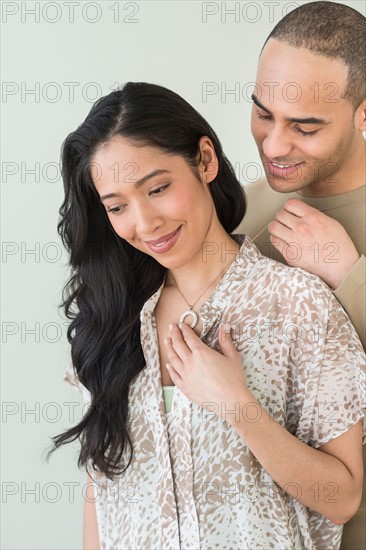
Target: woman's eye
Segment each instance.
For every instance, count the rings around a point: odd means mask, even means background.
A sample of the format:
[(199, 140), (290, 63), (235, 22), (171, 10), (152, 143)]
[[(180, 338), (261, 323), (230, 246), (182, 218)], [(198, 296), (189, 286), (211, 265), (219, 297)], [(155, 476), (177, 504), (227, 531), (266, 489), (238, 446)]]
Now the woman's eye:
[[(120, 214), (124, 210), (127, 205), (121, 205), (116, 207), (110, 208), (107, 209), (107, 212), (116, 215)], [(161, 194), (164, 190), (170, 186), (170, 184), (165, 184), (167, 185), (162, 186), (151, 191), (150, 190), (150, 195), (157, 195)]]
[(120, 206), (108, 209), (107, 211), (108, 213), (117, 214), (121, 213), (125, 206), (126, 205), (122, 205)]
[(169, 187), (170, 184), (166, 184), (166, 185), (160, 187), (150, 192), (150, 194), (155, 194), (153, 195), (159, 194), (163, 191), (168, 187)]

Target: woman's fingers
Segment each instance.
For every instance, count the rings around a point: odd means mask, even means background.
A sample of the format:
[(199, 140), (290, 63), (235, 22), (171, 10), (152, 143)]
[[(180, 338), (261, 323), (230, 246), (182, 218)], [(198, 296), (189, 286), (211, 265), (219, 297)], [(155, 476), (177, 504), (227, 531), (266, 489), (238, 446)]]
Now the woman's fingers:
[(182, 379), (181, 377), (171, 363), (166, 363), (166, 368), (167, 366), (168, 371), (173, 382), (178, 388), (181, 388), (182, 384)]
[(193, 352), (198, 348), (202, 347), (202, 342), (198, 335), (197, 335), (191, 327), (185, 323), (180, 323), (179, 328), (181, 332), (183, 338), (190, 351)]
[(172, 339), (169, 337), (164, 340), (164, 342), (166, 349), (169, 362), (178, 373), (180, 373), (183, 366), (183, 362), (179, 355), (177, 353), (173, 345)]
[(177, 324), (173, 323), (169, 326), (170, 332), (170, 336), (172, 340), (172, 345), (176, 354), (177, 354), (184, 364), (189, 361), (192, 351), (190, 345), (192, 345), (192, 337), (189, 337), (189, 328), (186, 324), (185, 328), (181, 323), (182, 331)]
[(176, 374), (182, 380), (184, 366), (188, 364), (192, 356), (192, 352), (199, 347), (202, 343), (200, 339), (196, 334), (191, 327), (182, 322), (179, 326), (172, 323), (169, 327), (170, 333), (170, 337), (167, 337), (164, 341), (169, 362), (166, 366), (171, 374), (173, 382), (178, 385), (176, 380), (172, 377)]

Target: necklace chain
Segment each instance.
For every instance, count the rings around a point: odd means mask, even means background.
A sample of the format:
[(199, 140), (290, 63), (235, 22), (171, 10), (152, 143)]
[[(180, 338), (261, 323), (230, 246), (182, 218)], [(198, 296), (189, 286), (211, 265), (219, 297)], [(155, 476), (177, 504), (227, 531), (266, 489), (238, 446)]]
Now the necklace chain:
[[(170, 272), (173, 281), (178, 291), (188, 306), (188, 309), (182, 313), (178, 322), (183, 323), (186, 317), (190, 317), (192, 318), (190, 326), (193, 328), (197, 325), (199, 317), (197, 313), (193, 309), (199, 300), (203, 295), (209, 288), (218, 277), (223, 275), (228, 268), (228, 266), (224, 266), (226, 267), (217, 275), (215, 277), (204, 290), (194, 302), (192, 305), (190, 305), (181, 291), (178, 286), (172, 273)], [(240, 245), (239, 248), (240, 251)]]
[(208, 289), (213, 283), (217, 277), (222, 275), (228, 268), (227, 269), (227, 265), (222, 271), (220, 271), (219, 275), (216, 275), (215, 277), (204, 290), (194, 302), (191, 306), (179, 288), (172, 273), (170, 273), (173, 281), (177, 289), (181, 295), (191, 311), (199, 300)]
[(193, 308), (202, 296), (208, 289), (212, 284), (217, 277), (216, 275), (215, 277), (204, 290), (195, 301), (192, 305), (190, 305), (179, 288), (172, 274), (171, 274), (173, 281), (176, 287), (179, 292), (190, 309), (194, 309)]

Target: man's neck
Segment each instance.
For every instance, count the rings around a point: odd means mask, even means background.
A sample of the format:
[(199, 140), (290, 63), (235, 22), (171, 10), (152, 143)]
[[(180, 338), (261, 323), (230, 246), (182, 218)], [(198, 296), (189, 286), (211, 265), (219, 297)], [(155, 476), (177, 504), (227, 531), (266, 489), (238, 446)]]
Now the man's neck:
[(356, 181), (353, 183), (352, 181), (348, 181), (343, 185), (339, 185), (339, 181), (334, 187), (325, 182), (321, 185), (308, 186), (298, 191), (298, 194), (304, 197), (309, 198), (319, 198), (333, 196), (343, 194), (360, 188), (365, 186), (365, 183), (360, 183), (360, 181)]

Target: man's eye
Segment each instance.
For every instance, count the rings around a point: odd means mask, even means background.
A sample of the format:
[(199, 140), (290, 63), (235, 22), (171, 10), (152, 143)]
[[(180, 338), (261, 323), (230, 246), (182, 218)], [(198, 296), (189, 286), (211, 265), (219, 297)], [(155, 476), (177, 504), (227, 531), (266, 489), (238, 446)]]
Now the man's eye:
[(159, 194), (167, 188), (168, 188), (170, 184), (166, 184), (166, 185), (160, 187), (150, 192), (150, 194), (155, 194), (153, 195)]
[(266, 115), (261, 114), (258, 110), (256, 113), (258, 118), (262, 120), (269, 120), (273, 117), (272, 116), (268, 114)]
[(297, 128), (297, 130), (301, 135), (306, 136), (311, 136), (317, 133), (318, 131), (319, 130), (309, 131), (307, 132), (301, 129), (302, 128)]

